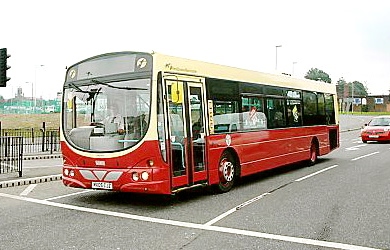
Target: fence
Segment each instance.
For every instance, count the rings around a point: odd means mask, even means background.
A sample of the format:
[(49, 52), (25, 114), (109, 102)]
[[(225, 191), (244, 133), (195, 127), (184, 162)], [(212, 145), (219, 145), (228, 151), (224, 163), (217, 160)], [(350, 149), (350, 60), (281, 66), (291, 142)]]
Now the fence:
[(51, 128), (47, 129), (45, 127), (45, 123), (43, 123), (42, 128), (20, 129), (2, 129), (0, 124), (0, 136), (6, 137), (11, 136), (15, 136), (23, 138), (22, 142), (24, 154), (28, 154), (30, 155), (38, 153), (45, 153), (52, 154), (60, 151), (59, 134), (59, 129), (55, 129)]
[(5, 173), (18, 172), (20, 177), (22, 177), (22, 170), (23, 148), (23, 137), (17, 136), (6, 136), (4, 137), (0, 137), (0, 174)]
[(23, 155), (52, 154), (60, 151), (59, 134), (59, 129), (51, 129), (53, 128), (46, 129), (44, 121), (41, 128), (21, 129), (2, 129), (0, 121), (0, 174), (5, 173), (18, 172), (20, 178), (22, 177), (23, 159)]

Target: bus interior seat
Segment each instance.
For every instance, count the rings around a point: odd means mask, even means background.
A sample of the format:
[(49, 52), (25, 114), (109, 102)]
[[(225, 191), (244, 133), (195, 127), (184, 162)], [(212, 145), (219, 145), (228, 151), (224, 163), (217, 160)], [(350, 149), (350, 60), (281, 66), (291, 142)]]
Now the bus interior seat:
[(80, 127), (74, 128), (69, 132), (69, 136), (72, 142), (76, 145), (85, 149), (90, 149), (90, 138), (94, 128), (96, 127), (94, 126), (84, 126)]

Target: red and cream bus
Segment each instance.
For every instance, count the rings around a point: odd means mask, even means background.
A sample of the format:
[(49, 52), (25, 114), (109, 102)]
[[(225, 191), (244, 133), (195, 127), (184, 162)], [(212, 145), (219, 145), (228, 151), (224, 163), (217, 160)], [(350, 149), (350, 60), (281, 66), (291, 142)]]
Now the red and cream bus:
[(327, 154), (339, 146), (339, 133), (337, 101), (335, 85), (319, 82), (263, 73), (163, 55), (158, 53), (120, 52), (100, 55), (82, 61), (68, 68), (63, 90), (61, 137), (61, 145), (64, 163), (63, 170), (63, 182), (66, 186), (90, 189), (97, 189), (160, 194), (172, 194), (187, 188), (212, 185), (221, 192), (228, 192), (238, 178), (299, 161), (307, 161), (314, 165), (318, 156)]

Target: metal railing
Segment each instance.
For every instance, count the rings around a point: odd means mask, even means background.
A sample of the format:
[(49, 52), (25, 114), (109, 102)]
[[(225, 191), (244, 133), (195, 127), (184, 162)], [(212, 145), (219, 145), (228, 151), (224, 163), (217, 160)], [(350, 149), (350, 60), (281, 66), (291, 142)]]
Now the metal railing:
[(20, 178), (22, 177), (23, 163), (23, 155), (51, 154), (58, 152), (60, 152), (59, 129), (50, 128), (46, 129), (44, 121), (41, 128), (36, 128), (26, 129), (22, 128), (18, 129), (2, 129), (0, 120), (0, 174), (18, 172)]
[(5, 136), (0, 138), (0, 174), (7, 173), (18, 172), (20, 178), (22, 176), (23, 154), (23, 137), (19, 136)]
[(23, 137), (22, 146), (23, 144), (23, 152), (30, 155), (37, 153), (43, 153), (52, 154), (56, 152), (60, 152), (59, 129), (55, 129), (51, 128), (47, 129), (43, 126), (42, 128), (20, 129), (1, 129), (1, 123), (0, 126), (0, 136), (6, 137), (11, 136)]

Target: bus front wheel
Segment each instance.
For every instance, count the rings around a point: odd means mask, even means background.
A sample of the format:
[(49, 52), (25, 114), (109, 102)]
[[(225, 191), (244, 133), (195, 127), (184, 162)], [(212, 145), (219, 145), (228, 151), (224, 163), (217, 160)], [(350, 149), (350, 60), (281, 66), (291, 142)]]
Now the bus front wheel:
[(236, 164), (234, 157), (228, 152), (224, 152), (221, 157), (219, 163), (219, 171), (218, 169), (219, 177), (219, 182), (216, 186), (216, 191), (220, 193), (222, 193), (227, 192), (231, 190), (234, 184), (236, 175), (236, 168), (235, 164)]

